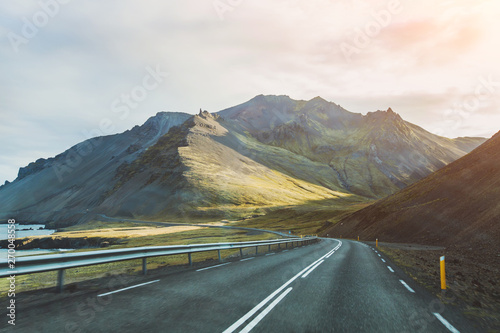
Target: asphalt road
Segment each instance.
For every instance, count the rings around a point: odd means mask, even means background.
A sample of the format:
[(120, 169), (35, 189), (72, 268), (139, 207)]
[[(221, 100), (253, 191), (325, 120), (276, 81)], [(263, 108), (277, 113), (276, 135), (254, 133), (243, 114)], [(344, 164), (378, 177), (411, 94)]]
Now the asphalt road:
[(6, 318), (0, 323), (1, 331), (30, 332), (259, 332), (477, 332), (453, 307), (446, 306), (417, 285), (383, 256), (367, 245), (353, 241), (326, 239), (316, 244), (268, 255), (261, 255), (201, 268), (188, 269), (161, 276), (144, 277), (142, 285), (132, 284), (126, 290), (112, 290), (90, 291), (83, 295), (65, 298), (64, 302), (55, 301), (39, 306), (24, 305), (18, 308), (15, 329), (5, 327)]

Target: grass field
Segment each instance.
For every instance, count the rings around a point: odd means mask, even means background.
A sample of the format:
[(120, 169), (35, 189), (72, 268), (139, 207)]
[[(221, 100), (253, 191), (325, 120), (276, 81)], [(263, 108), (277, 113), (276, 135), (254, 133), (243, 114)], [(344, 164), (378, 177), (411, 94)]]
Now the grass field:
[[(81, 238), (90, 237), (104, 237), (105, 239), (114, 238), (120, 239), (119, 243), (107, 247), (107, 249), (130, 247), (212, 243), (275, 239), (280, 237), (273, 234), (230, 229), (189, 227), (188, 226), (174, 227), (145, 226), (138, 223), (122, 222), (111, 222), (93, 221), (87, 224), (68, 228), (61, 232), (53, 234), (47, 237), (77, 237)], [(65, 284), (69, 284), (95, 278), (117, 274), (139, 274), (142, 269), (142, 260), (138, 259), (70, 269), (65, 271)], [(16, 292), (55, 287), (57, 279), (57, 271), (16, 276)], [(187, 264), (187, 254), (148, 258), (148, 271), (161, 267)], [(194, 253), (191, 259), (195, 262), (219, 259), (216, 251)], [(6, 296), (8, 288), (8, 279), (0, 279), (0, 297)], [(238, 254), (240, 250), (226, 250), (221, 252), (222, 258)], [(75, 249), (75, 252), (97, 250), (102, 248)]]
[[(163, 226), (158, 221), (151, 221), (158, 224), (121, 221), (105, 221), (95, 220), (84, 224), (68, 227), (58, 232), (48, 236), (42, 236), (30, 237), (31, 240), (19, 240), (19, 242), (29, 242), (34, 240), (61, 241), (68, 240), (68, 244), (77, 244), (75, 251), (86, 251), (99, 250), (105, 243), (106, 249), (113, 249), (144, 246), (153, 246), (231, 242), (274, 239), (279, 238), (275, 234), (244, 230), (187, 226)], [(344, 215), (364, 207), (367, 203), (354, 200), (348, 203), (337, 200), (322, 200), (306, 205), (283, 208), (269, 212), (265, 215), (238, 221), (225, 222), (210, 220), (190, 220), (184, 222), (195, 223), (209, 223), (215, 225), (225, 225), (272, 230), (299, 235), (319, 234), (324, 230), (339, 220)], [(120, 262), (76, 268), (66, 270), (65, 277), (65, 285), (96, 278), (119, 274), (138, 275), (142, 269), (142, 260), (130, 260)], [(35, 274), (16, 276), (16, 292), (55, 287), (57, 279), (57, 272), (47, 272)], [(153, 270), (161, 267), (181, 265), (187, 264), (187, 255), (176, 255), (148, 258), (148, 270)], [(193, 254), (192, 258), (194, 262), (200, 262), (219, 259), (216, 251)], [(0, 282), (0, 297), (6, 296), (7, 280), (3, 278)], [(238, 254), (240, 250), (228, 250), (221, 253), (223, 258)]]
[(283, 232), (288, 233), (289, 231), (294, 235), (308, 235), (321, 234), (324, 230), (338, 222), (344, 216), (355, 211), (367, 206), (370, 202), (365, 202), (357, 200), (348, 201), (348, 199), (340, 201), (336, 199), (334, 200), (327, 200), (317, 201), (307, 205), (296, 206), (284, 208), (272, 211), (265, 215), (235, 223), (234, 226), (239, 226), (263, 229)]

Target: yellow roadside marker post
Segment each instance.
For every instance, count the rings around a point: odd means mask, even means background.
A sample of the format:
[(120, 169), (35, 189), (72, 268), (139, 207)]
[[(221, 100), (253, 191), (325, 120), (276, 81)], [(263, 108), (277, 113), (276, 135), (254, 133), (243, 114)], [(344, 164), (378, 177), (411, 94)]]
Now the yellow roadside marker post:
[(357, 239), (359, 242), (359, 235)]
[(445, 256), (441, 256), (440, 259), (440, 269), (441, 285), (441, 289), (444, 290), (446, 289), (446, 285), (445, 268)]
[(378, 239), (376, 239), (376, 247), (378, 247)]

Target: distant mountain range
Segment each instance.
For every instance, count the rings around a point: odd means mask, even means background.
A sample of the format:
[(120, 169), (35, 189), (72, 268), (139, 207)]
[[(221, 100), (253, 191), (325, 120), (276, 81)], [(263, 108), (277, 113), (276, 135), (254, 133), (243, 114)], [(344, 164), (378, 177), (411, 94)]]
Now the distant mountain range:
[(79, 222), (97, 214), (154, 218), (175, 217), (239, 216), (271, 208), (311, 203), (326, 199), (360, 201), (385, 197), (423, 178), (463, 156), (484, 142), (485, 138), (464, 138), (450, 139), (438, 136), (404, 120), (392, 110), (371, 112), (366, 115), (349, 112), (338, 105), (317, 97), (309, 101), (298, 101), (285, 96), (266, 96), (260, 95), (247, 102), (213, 114), (203, 111), (196, 115), (162, 111), (142, 125), (120, 134), (90, 139), (78, 144), (53, 158), (38, 160), (21, 169), (15, 181), (0, 187), (0, 216), (61, 226)]
[(477, 253), (487, 253), (488, 257), (480, 259), (495, 267), (494, 262), (500, 262), (500, 184), (500, 131), (489, 140), (467, 155), (414, 184), (396, 193), (346, 217), (327, 231), (332, 235), (342, 235), (346, 237), (360, 237), (365, 240), (373, 240), (377, 238), (386, 242), (426, 244), (467, 248)]

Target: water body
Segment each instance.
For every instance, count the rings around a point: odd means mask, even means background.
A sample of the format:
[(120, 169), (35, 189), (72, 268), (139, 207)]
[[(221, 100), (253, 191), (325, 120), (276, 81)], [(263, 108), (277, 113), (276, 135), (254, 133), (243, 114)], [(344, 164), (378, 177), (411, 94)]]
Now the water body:
[[(53, 234), (57, 230), (47, 229), (40, 229), (46, 226), (42, 224), (36, 224), (24, 225), (16, 224), (16, 233), (15, 231), (16, 238), (22, 238), (30, 236), (38, 236), (49, 235)], [(58, 253), (68, 251), (68, 249), (31, 249), (27, 250), (16, 250), (15, 255), (17, 257), (29, 255), (34, 255), (50, 253)], [(0, 224), (0, 240), (4, 240), (8, 239), (8, 224)], [(0, 249), (0, 259), (7, 259), (8, 249)]]
[[(46, 226), (42, 224), (35, 224), (25, 225), (15, 224), (16, 228), (15, 234), (16, 238), (22, 238), (30, 236), (50, 235), (57, 230), (47, 229), (40, 229)], [(4, 240), (8, 239), (8, 224), (0, 224), (0, 240)]]

